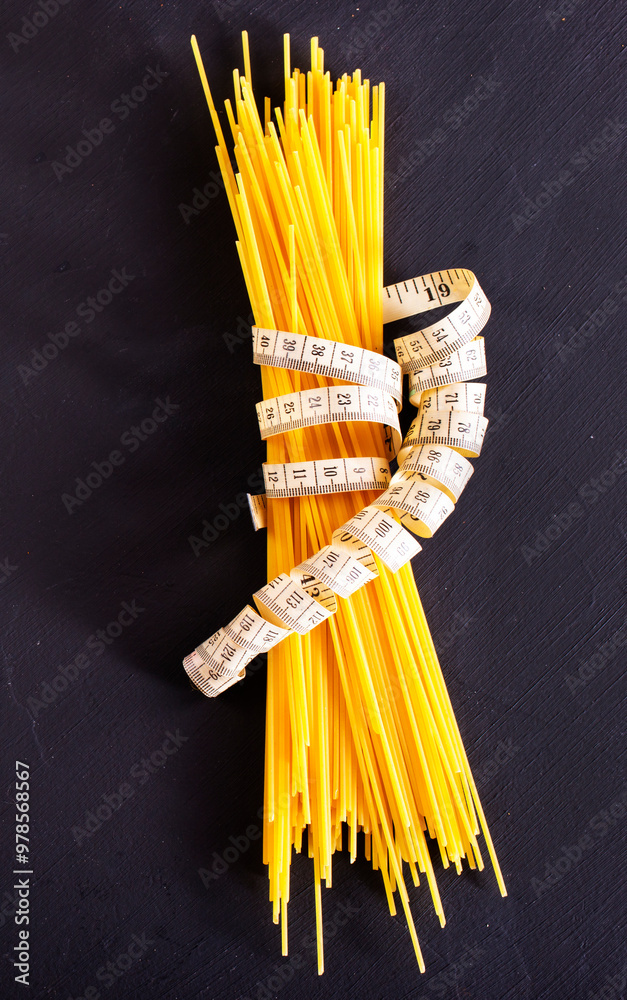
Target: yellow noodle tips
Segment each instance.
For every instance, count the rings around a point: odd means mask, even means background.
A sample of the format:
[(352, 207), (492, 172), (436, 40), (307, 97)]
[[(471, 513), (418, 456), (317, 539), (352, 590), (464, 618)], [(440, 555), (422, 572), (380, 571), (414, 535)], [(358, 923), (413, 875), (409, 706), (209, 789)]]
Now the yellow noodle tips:
[[(351, 862), (357, 855), (357, 832), (365, 833), (366, 855), (381, 873), (391, 914), (399, 894), (420, 969), (425, 970), (405, 885), (406, 863), (414, 885), (425, 875), (441, 925), (445, 920), (426, 838), (436, 838), (443, 866), (484, 868), (477, 838), (482, 831), (502, 895), (506, 891), (409, 563), (393, 574), (377, 559), (378, 577), (346, 600), (339, 599), (337, 613), (304, 636), (293, 634), (268, 652), (263, 847), (274, 921), (281, 924), (282, 954), (287, 954), (287, 909), (292, 851), (306, 845), (313, 867), (319, 973), (324, 969), (321, 883), (331, 886), (333, 853), (342, 848), (342, 825), (346, 823)], [(291, 69), (289, 35), (284, 38), (285, 100), (273, 113), (266, 98), (262, 122), (252, 89), (248, 36), (244, 33), (244, 73), (234, 73), (235, 98), (225, 104), (238, 170), (235, 174), (194, 36), (192, 44), (217, 138), (217, 153), (237, 233), (237, 249), (257, 326), (339, 341), (382, 353), (384, 84), (371, 87), (358, 70), (332, 83), (317, 37), (311, 40), (311, 70)], [(373, 492), (349, 492), (268, 500), (267, 576), (269, 580), (299, 564), (330, 542), (332, 532), (377, 496)], [(313, 425), (268, 438), (267, 462), (278, 463), (386, 454), (382, 424), (350, 422)], [(263, 398), (341, 383), (308, 373), (262, 366)]]

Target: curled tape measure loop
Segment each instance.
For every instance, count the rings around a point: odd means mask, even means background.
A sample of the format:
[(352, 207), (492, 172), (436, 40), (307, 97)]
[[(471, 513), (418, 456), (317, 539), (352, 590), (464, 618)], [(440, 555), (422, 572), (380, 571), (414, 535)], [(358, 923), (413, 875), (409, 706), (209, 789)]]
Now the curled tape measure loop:
[(266, 652), (289, 634), (289, 630), (270, 623), (256, 612), (251, 606), (247, 605), (224, 629), (228, 637), (243, 648), (251, 651), (256, 655)]
[(454, 508), (454, 502), (439, 489), (428, 483), (410, 481), (398, 483), (392, 486), (383, 494), (371, 503), (372, 505), (388, 511), (398, 512), (402, 524), (421, 537), (430, 538)]
[(221, 628), (184, 659), (183, 664), (188, 675), (196, 687), (209, 697), (214, 697), (243, 678), (246, 672), (246, 666), (254, 657), (256, 653), (241, 647), (227, 635), (225, 629)]
[(474, 274), (464, 269), (452, 269), (422, 276), (400, 283), (386, 287), (383, 292), (383, 322), (385, 323), (419, 314), (437, 307), (455, 302), (461, 302), (450, 314), (440, 321), (394, 341), (397, 357), (403, 372), (415, 372), (436, 364), (462, 347), (479, 335), (490, 315), (491, 307)]
[(418, 446), (426, 444), (447, 446), (459, 452), (462, 456), (477, 457), (480, 453), (488, 423), (488, 419), (479, 414), (456, 410), (451, 410), (440, 413), (423, 413), (419, 410), (418, 414), (410, 426), (398, 456), (399, 463), (403, 464), (410, 450)]
[(436, 387), (479, 378), (486, 374), (487, 370), (485, 352), (485, 342), (483, 337), (477, 337), (466, 345), (435, 364), (420, 370), (409, 373), (409, 401), (414, 405), (418, 406), (423, 392)]
[(300, 371), (357, 384), (381, 390), (392, 396), (400, 410), (402, 403), (402, 373), (398, 363), (380, 354), (345, 343), (287, 332), (253, 327), (253, 359), (256, 364)]
[(246, 494), (254, 530), (257, 531), (267, 526), (267, 502), (265, 494), (260, 494), (252, 495)]
[(256, 406), (262, 440), (274, 435), (285, 433), (316, 424), (353, 421), (375, 422), (390, 428), (391, 433), (386, 438), (387, 457), (392, 458), (397, 454), (402, 441), (396, 403), (391, 395), (380, 390), (359, 386), (332, 386), (300, 391), (262, 400)]
[(262, 466), (267, 498), (273, 499), (318, 494), (355, 491), (385, 490), (389, 484), (391, 474), (387, 460), (379, 457), (359, 457), (351, 459), (320, 460), (297, 463), (272, 464), (266, 463)]
[(183, 665), (190, 680), (201, 693), (208, 697), (215, 697), (240, 681), (246, 676), (246, 665), (244, 664), (239, 672), (232, 675), (218, 676), (204, 664), (198, 665), (194, 652), (183, 660)]
[[(287, 573), (282, 573), (253, 594), (258, 612), (249, 605), (182, 661), (191, 681), (210, 698), (244, 678), (249, 661), (295, 632), (303, 636), (337, 611), (337, 596), (347, 598), (378, 575), (376, 556), (394, 573), (422, 550), (414, 535), (430, 538), (452, 510), (474, 470), (466, 458), (479, 455), (488, 422), (483, 415), (486, 385), (473, 381), (486, 374), (484, 339), (478, 335), (490, 315), (490, 306), (472, 272), (461, 269), (435, 272), (383, 289), (383, 322), (389, 322), (454, 302), (462, 303), (442, 321), (395, 341), (400, 366), (378, 354), (338, 342), (253, 327), (254, 361), (261, 364), (297, 370), (352, 383), (293, 393), (259, 402), (257, 410), (262, 438), (319, 423), (366, 420), (386, 425), (388, 457), (398, 456), (399, 468), (391, 480), (387, 458), (367, 457), (263, 465), (266, 495), (247, 495), (256, 531), (267, 523), (267, 497), (278, 499), (352, 490), (381, 490), (380, 496), (334, 531), (331, 543)], [(410, 399), (419, 410), (403, 442), (397, 412), (401, 398), (401, 369), (410, 373)]]
[(474, 471), (472, 464), (455, 450), (445, 446), (433, 447), (429, 445), (422, 445), (410, 450), (406, 456), (401, 466), (393, 477), (391, 485), (395, 485), (400, 482), (419, 479), (442, 490), (455, 504)]

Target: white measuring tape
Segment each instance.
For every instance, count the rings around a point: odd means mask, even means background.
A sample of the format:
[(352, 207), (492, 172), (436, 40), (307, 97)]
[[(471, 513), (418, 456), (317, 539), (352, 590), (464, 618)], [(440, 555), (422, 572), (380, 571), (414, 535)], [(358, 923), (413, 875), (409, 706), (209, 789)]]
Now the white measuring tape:
[(300, 463), (266, 464), (262, 466), (267, 498), (276, 499), (298, 496), (352, 491), (383, 490), (389, 485), (391, 475), (388, 462), (383, 458), (363, 458), (309, 461)]
[(328, 545), (294, 569), (298, 572), (309, 574), (313, 577), (315, 582), (324, 584), (332, 591), (345, 599), (366, 583), (375, 578), (377, 571), (372, 571), (366, 567), (364, 563), (354, 558), (344, 547), (333, 545)]
[(333, 613), (304, 590), (292, 577), (282, 573), (259, 590), (253, 596), (259, 610), (272, 623), (279, 624), (282, 628), (297, 632), (303, 636)]
[(486, 374), (486, 364), (484, 338), (477, 337), (466, 345), (448, 356), (436, 364), (409, 374), (409, 401), (415, 405), (419, 405), (421, 394), (429, 389), (458, 382), (477, 379)]
[(318, 424), (354, 421), (376, 422), (390, 428), (391, 434), (385, 441), (388, 457), (393, 458), (399, 450), (402, 438), (395, 399), (390, 394), (377, 389), (358, 386), (323, 387), (290, 393), (277, 397), (265, 399), (256, 405), (261, 436), (264, 441), (271, 436)]
[(448, 495), (429, 483), (410, 481), (396, 483), (375, 500), (372, 505), (386, 510), (395, 510), (399, 512), (401, 522), (414, 533), (422, 537), (430, 538), (445, 519), (453, 510), (455, 505)]
[(402, 528), (396, 520), (370, 504), (357, 513), (348, 521), (334, 532), (333, 541), (338, 544), (347, 544), (352, 537), (361, 542), (376, 554), (392, 572), (396, 572), (421, 550), (420, 544)]
[(419, 413), (412, 423), (398, 456), (399, 462), (403, 463), (410, 451), (419, 445), (430, 444), (447, 446), (458, 451), (464, 457), (479, 457), (488, 423), (487, 419), (480, 414), (456, 410), (450, 410), (439, 413)]
[(266, 651), (289, 634), (289, 631), (269, 622), (258, 614), (251, 606), (247, 605), (224, 629), (227, 635), (241, 647), (251, 651), (256, 655)]
[(435, 447), (430, 445), (422, 445), (410, 450), (399, 469), (392, 478), (392, 485), (408, 480), (421, 480), (443, 491), (455, 504), (474, 471), (472, 464), (458, 452), (446, 446)]
[[(345, 599), (378, 575), (375, 556), (394, 573), (422, 550), (414, 535), (430, 538), (453, 510), (474, 469), (466, 457), (479, 455), (488, 422), (483, 415), (486, 385), (472, 381), (486, 373), (484, 342), (478, 335), (490, 316), (490, 306), (471, 271), (447, 269), (387, 287), (383, 293), (383, 321), (389, 322), (454, 302), (462, 303), (442, 321), (394, 341), (400, 366), (378, 354), (338, 342), (253, 327), (254, 362), (346, 381), (352, 385), (318, 388), (266, 399), (256, 405), (262, 439), (319, 423), (364, 420), (385, 424), (389, 431), (386, 443), (390, 458), (398, 454), (399, 468), (390, 481), (388, 460), (374, 457), (334, 459), (263, 465), (266, 495), (248, 496), (255, 529), (266, 525), (267, 500), (354, 490), (377, 490), (381, 495), (333, 532), (332, 542), (287, 573), (282, 573), (253, 594), (257, 612), (250, 605), (182, 661), (191, 681), (211, 698), (245, 677), (247, 663), (291, 634), (306, 634), (337, 611), (336, 596)], [(401, 395), (401, 369), (410, 373), (410, 398), (419, 411), (402, 444), (397, 413)]]
[(419, 403), (421, 413), (429, 413), (452, 410), (459, 410), (467, 412), (483, 414), (485, 401), (486, 387), (485, 383), (467, 382), (458, 382), (428, 390), (423, 393)]
[(408, 317), (453, 302), (461, 302), (450, 314), (440, 321), (394, 341), (397, 357), (403, 372), (415, 372), (436, 364), (460, 349), (480, 334), (490, 315), (491, 307), (472, 272), (463, 269), (442, 271), (386, 287), (383, 296), (383, 323)]
[(253, 360), (256, 364), (295, 370), (358, 384), (380, 390), (394, 397), (400, 410), (402, 400), (402, 373), (398, 363), (379, 354), (345, 343), (275, 330), (253, 327)]
[(269, 622), (255, 611), (251, 606), (247, 605), (228, 625), (221, 629), (198, 647), (183, 662), (188, 675), (201, 690), (217, 695), (244, 677), (246, 665), (259, 654), (267, 651), (290, 634), (290, 630)]

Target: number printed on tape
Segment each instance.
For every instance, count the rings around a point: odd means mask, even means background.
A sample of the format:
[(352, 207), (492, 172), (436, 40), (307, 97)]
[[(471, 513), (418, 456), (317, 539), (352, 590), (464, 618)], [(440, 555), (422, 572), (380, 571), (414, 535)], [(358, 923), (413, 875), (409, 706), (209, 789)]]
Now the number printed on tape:
[(452, 312), (440, 321), (394, 341), (398, 361), (404, 373), (422, 370), (437, 363), (455, 352), (479, 335), (490, 315), (490, 305), (472, 272), (454, 269), (423, 276), (385, 288), (383, 295), (383, 321), (387, 322), (417, 314), (451, 302), (461, 302)]
[(392, 478), (392, 485), (402, 482), (419, 479), (435, 486), (447, 494), (455, 504), (474, 471), (472, 464), (456, 450), (442, 445), (438, 446), (422, 445), (410, 450), (399, 469)]
[(402, 401), (402, 372), (397, 362), (382, 355), (345, 343), (275, 330), (253, 327), (253, 360), (257, 364), (301, 371), (379, 389), (393, 396), (400, 408)]
[(221, 628), (202, 644), (195, 651), (207, 666), (219, 676), (235, 673), (248, 663), (256, 655), (253, 651), (243, 648), (226, 633), (225, 629)]
[(332, 612), (311, 596), (288, 575), (283, 572), (252, 595), (260, 612), (265, 611), (264, 618), (270, 613), (280, 622), (282, 627), (303, 634), (307, 633), (322, 621), (329, 617)]
[(247, 605), (224, 629), (228, 637), (240, 646), (257, 654), (267, 651), (279, 642), (289, 634), (289, 630), (270, 623), (258, 614), (251, 606)]
[(439, 489), (427, 483), (409, 481), (395, 484), (373, 502), (373, 505), (388, 510), (394, 510), (400, 512), (402, 523), (414, 533), (422, 537), (431, 537), (443, 521), (454, 510), (454, 504), (448, 496)]
[(469, 380), (474, 380), (485, 375), (487, 371), (485, 352), (485, 342), (483, 337), (477, 337), (452, 354), (433, 365), (409, 374), (409, 400), (414, 405), (418, 406), (423, 392), (436, 387)]
[(486, 394), (486, 384), (473, 382), (459, 382), (428, 390), (423, 394), (419, 404), (420, 412), (427, 413), (451, 410), (458, 410), (466, 412), (483, 414)]
[(378, 423), (389, 427), (391, 432), (385, 441), (388, 457), (395, 457), (402, 441), (396, 404), (393, 396), (379, 390), (358, 386), (332, 386), (300, 391), (266, 399), (256, 404), (261, 436), (264, 440), (273, 435), (280, 434), (316, 424), (351, 421), (365, 421)]
[(192, 683), (207, 697), (215, 697), (244, 678), (246, 673), (246, 667), (242, 667), (238, 673), (220, 676), (199, 658), (195, 652), (184, 658), (183, 665)]
[(391, 475), (387, 459), (376, 457), (364, 457), (349, 459), (319, 460), (299, 463), (267, 464), (262, 466), (267, 497), (272, 499), (328, 493), (375, 490), (380, 492), (388, 487)]
[(315, 579), (320, 581), (341, 597), (348, 598), (358, 589), (375, 578), (377, 574), (368, 569), (364, 564), (356, 559), (345, 550), (335, 545), (328, 545), (296, 567), (294, 571), (310, 573)]
[(418, 414), (411, 425), (398, 456), (399, 463), (403, 464), (411, 449), (423, 444), (445, 445), (458, 451), (462, 455), (468, 457), (477, 457), (480, 453), (488, 423), (488, 419), (479, 414), (452, 410), (440, 413), (423, 413), (419, 410)]
[(362, 542), (371, 549), (392, 572), (397, 572), (404, 564), (412, 559), (421, 550), (421, 546), (411, 534), (393, 518), (373, 505), (369, 505), (361, 510), (334, 532), (333, 541), (335, 545), (346, 544), (347, 540), (352, 537)]

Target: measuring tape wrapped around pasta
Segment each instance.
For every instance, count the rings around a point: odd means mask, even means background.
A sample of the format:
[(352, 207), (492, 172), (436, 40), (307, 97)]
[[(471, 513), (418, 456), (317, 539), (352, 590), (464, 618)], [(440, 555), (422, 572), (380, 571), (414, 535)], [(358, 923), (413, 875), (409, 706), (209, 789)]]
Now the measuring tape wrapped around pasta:
[[(474, 469), (467, 458), (479, 455), (487, 423), (483, 415), (486, 385), (472, 380), (486, 374), (484, 339), (477, 336), (489, 318), (490, 306), (473, 273), (462, 269), (437, 272), (384, 288), (383, 322), (401, 319), (453, 301), (462, 303), (442, 321), (394, 341), (399, 363), (370, 351), (322, 338), (253, 327), (253, 359), (257, 364), (315, 374), (351, 383), (353, 387), (332, 386), (265, 399), (256, 406), (262, 439), (321, 423), (363, 420), (386, 424), (388, 456), (263, 464), (265, 494), (248, 497), (255, 531), (267, 524), (267, 501), (326, 493), (377, 490), (380, 495), (334, 532), (331, 543), (290, 571), (279, 575), (253, 595), (259, 614), (249, 606), (183, 661), (192, 682), (212, 698), (245, 676), (247, 662), (293, 633), (304, 635), (337, 611), (336, 595), (345, 599), (378, 575), (374, 555), (395, 573), (422, 549), (414, 536), (430, 538), (453, 510)], [(410, 398), (419, 411), (402, 443), (397, 413), (402, 402), (402, 371), (410, 374)], [(387, 458), (397, 455), (400, 466), (392, 478)]]

